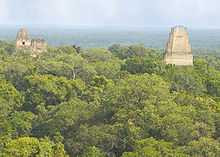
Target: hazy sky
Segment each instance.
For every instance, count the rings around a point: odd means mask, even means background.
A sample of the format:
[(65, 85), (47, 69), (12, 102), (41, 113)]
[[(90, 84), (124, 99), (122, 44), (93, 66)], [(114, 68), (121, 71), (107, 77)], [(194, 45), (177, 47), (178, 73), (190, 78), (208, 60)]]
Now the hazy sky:
[(105, 25), (110, 26), (114, 25), (129, 26), (151, 26), (164, 27), (181, 24), (191, 27), (216, 27), (220, 28), (220, 0), (0, 0), (0, 24), (23, 25), (45, 25), (68, 26), (91, 25), (97, 25), (101, 26)]

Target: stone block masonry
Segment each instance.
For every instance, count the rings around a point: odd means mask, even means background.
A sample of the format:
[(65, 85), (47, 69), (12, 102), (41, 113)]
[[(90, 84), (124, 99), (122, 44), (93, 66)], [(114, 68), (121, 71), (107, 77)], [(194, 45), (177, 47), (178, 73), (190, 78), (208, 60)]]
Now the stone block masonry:
[(169, 40), (168, 40), (165, 52), (164, 58), (164, 62), (167, 64), (173, 64), (179, 66), (192, 66), (193, 64), (193, 58), (191, 46), (190, 44), (188, 32), (186, 27), (181, 26), (177, 26), (172, 28), (170, 33), (169, 36)]
[(24, 28), (23, 28), (21, 29), (20, 29), (17, 35), (16, 42), (16, 49), (31, 50), (32, 52), (31, 56), (36, 57), (38, 54), (47, 50), (47, 44), (45, 40), (41, 39), (29, 39), (28, 31)]

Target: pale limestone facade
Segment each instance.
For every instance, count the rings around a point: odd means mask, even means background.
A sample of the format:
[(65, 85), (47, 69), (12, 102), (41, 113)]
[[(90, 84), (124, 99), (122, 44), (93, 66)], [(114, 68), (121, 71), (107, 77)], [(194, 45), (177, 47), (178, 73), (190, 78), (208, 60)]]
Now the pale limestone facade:
[(22, 30), (21, 28), (17, 35), (16, 42), (16, 48), (18, 49), (23, 48), (27, 48), (31, 47), (31, 40), (29, 38), (28, 31), (26, 29), (22, 28)]
[(173, 64), (179, 66), (192, 66), (193, 64), (193, 58), (191, 46), (190, 44), (188, 32), (186, 27), (181, 26), (177, 26), (172, 28), (170, 33), (169, 36), (169, 40), (168, 40), (165, 52), (164, 58), (164, 62), (167, 64)]
[(22, 49), (31, 50), (32, 52), (31, 56), (36, 57), (38, 54), (47, 50), (47, 42), (46, 44), (45, 40), (41, 39), (29, 39), (28, 31), (24, 28), (20, 29), (17, 35), (16, 42), (16, 48), (17, 50)]

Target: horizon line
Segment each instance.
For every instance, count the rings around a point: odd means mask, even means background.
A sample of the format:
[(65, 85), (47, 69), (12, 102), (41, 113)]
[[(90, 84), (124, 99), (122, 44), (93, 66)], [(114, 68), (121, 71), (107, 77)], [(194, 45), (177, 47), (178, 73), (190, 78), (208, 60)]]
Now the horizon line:
[(61, 29), (63, 28), (68, 29), (75, 28), (79, 29), (94, 28), (92, 29), (97, 28), (114, 29), (134, 29), (146, 29), (144, 28), (153, 29), (169, 29), (176, 26), (181, 25), (189, 29), (220, 29), (220, 26), (201, 26), (203, 27), (192, 26), (184, 24), (163, 25), (157, 26), (159, 25), (127, 25), (111, 24), (103, 25), (99, 24), (95, 25), (89, 24), (68, 25), (47, 24), (46, 24), (0, 24), (0, 28), (8, 27), (19, 28), (23, 28), (21, 27), (28, 28), (34, 28), (38, 27), (39, 28), (50, 28), (52, 27), (56, 29)]

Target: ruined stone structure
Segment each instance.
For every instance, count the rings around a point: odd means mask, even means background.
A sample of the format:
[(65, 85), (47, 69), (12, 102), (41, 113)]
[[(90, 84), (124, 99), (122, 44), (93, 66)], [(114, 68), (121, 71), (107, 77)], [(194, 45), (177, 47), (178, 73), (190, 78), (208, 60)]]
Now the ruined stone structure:
[(182, 26), (177, 26), (172, 28), (170, 33), (169, 36), (169, 41), (168, 39), (166, 50), (165, 49), (164, 62), (167, 64), (172, 64), (176, 65), (181, 66), (193, 65), (193, 58), (191, 46), (189, 40), (189, 36), (187, 30), (187, 28)]
[(36, 56), (40, 53), (47, 50), (47, 42), (46, 44), (45, 40), (41, 39), (29, 39), (28, 31), (26, 29), (22, 28), (23, 29), (20, 29), (17, 35), (16, 42), (16, 49), (22, 49), (31, 50), (32, 52), (32, 54), (31, 55), (35, 57)]
[(18, 33), (17, 35), (16, 42), (16, 47), (17, 49), (22, 48), (29, 48), (31, 45), (31, 40), (29, 38), (28, 31), (26, 29), (22, 28)]

